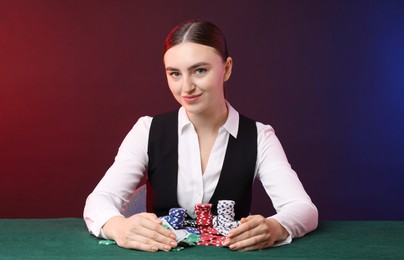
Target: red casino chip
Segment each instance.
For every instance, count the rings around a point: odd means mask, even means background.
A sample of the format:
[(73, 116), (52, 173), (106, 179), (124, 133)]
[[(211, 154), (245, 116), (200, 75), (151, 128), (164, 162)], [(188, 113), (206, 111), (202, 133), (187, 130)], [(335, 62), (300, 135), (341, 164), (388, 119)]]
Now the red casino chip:
[(218, 235), (213, 235), (205, 233), (206, 234), (201, 234), (200, 237), (201, 241), (196, 243), (199, 245), (202, 246), (213, 246), (222, 247), (226, 238), (226, 237)]

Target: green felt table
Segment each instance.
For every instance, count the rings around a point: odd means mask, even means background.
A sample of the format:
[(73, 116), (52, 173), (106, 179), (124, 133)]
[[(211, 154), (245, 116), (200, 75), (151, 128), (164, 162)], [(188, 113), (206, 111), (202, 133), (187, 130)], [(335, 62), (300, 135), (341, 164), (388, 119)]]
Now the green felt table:
[(260, 251), (246, 252), (235, 252), (225, 248), (198, 246), (185, 249), (181, 251), (162, 252), (150, 253), (124, 249), (114, 245), (99, 245), (99, 240), (88, 233), (82, 219), (74, 218), (67, 218), (63, 219), (0, 219), (0, 259), (143, 259), (224, 259), (259, 259), (263, 258), (270, 259), (404, 259), (404, 221), (326, 221), (320, 222), (318, 229), (302, 238), (296, 239), (289, 245)]

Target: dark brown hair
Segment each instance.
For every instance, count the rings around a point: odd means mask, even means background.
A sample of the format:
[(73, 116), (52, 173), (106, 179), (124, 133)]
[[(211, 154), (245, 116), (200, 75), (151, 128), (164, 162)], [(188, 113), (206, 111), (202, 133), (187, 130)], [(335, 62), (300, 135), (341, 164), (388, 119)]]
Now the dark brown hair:
[(169, 49), (181, 43), (186, 42), (191, 42), (208, 46), (213, 48), (217, 50), (225, 62), (229, 55), (225, 38), (223, 34), (219, 28), (214, 24), (210, 22), (206, 21), (202, 21), (190, 20), (182, 23), (173, 28), (166, 37), (164, 45), (164, 53)]

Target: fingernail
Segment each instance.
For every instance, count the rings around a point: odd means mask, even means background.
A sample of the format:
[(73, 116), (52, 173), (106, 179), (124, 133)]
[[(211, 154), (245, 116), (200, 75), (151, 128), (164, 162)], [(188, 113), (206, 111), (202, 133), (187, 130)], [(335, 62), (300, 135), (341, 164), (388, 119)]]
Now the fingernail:
[(177, 243), (173, 241), (171, 243), (170, 241), (170, 245), (173, 247), (176, 247), (177, 245)]
[(171, 247), (167, 245), (164, 245), (164, 250), (166, 251), (170, 251), (171, 249)]

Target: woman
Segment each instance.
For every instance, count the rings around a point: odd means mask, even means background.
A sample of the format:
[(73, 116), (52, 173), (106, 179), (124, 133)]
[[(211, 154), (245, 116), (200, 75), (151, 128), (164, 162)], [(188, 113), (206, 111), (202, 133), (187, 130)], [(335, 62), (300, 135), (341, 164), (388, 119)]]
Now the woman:
[[(220, 30), (213, 23), (202, 21), (188, 21), (177, 26), (170, 32), (165, 41), (164, 62), (169, 88), (181, 107), (178, 111), (150, 117), (141, 117), (122, 143), (114, 163), (92, 193), (88, 196), (84, 212), (84, 218), (91, 233), (97, 236), (115, 240), (120, 247), (147, 251), (170, 250), (176, 246), (175, 234), (162, 226), (158, 216), (167, 215), (169, 207), (184, 207), (191, 217), (195, 217), (194, 205), (200, 203), (212, 203), (214, 208), (219, 199), (230, 199), (236, 201), (236, 218), (241, 219), (241, 225), (230, 232), (225, 243), (230, 249), (242, 251), (262, 249), (291, 242), (292, 238), (301, 236), (317, 228), (318, 213), (295, 173), (291, 168), (280, 144), (271, 127), (242, 116), (226, 101), (224, 93), (224, 84), (231, 76), (233, 61), (228, 53), (225, 39)], [(260, 215), (248, 216), (251, 205), (251, 189), (254, 178), (260, 179), (277, 212), (274, 216), (266, 217)], [(122, 215), (132, 193), (147, 172), (148, 182), (148, 213), (142, 213), (126, 218)]]

